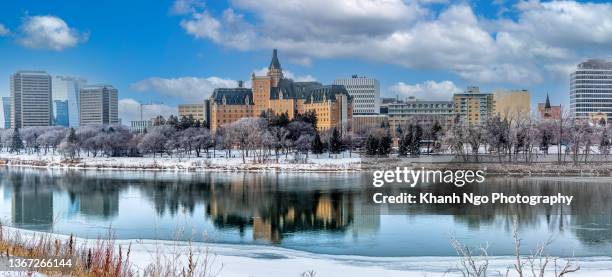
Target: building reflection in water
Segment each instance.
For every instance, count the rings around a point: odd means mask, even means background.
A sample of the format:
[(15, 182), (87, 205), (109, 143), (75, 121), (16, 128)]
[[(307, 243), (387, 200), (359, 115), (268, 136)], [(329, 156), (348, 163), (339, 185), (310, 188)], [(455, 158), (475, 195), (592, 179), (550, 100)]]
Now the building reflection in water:
[(79, 214), (86, 217), (105, 219), (109, 219), (118, 215), (119, 211), (119, 199), (120, 189), (125, 186), (114, 180), (107, 180), (92, 178), (83, 179), (73, 175), (68, 177), (66, 182), (62, 182), (61, 186), (68, 194), (71, 206), (77, 209)]
[(119, 206), (119, 191), (111, 191), (106, 193), (98, 192), (91, 194), (83, 194), (79, 196), (80, 210), (81, 214), (88, 216), (107, 218), (116, 216), (118, 214)]
[(38, 178), (38, 176), (32, 176), (21, 178), (10, 178), (8, 182), (12, 187), (12, 222), (15, 227), (26, 228), (36, 230), (47, 231), (52, 228), (53, 220), (53, 193), (50, 187), (36, 185), (45, 181), (44, 178)]
[[(261, 175), (245, 175), (232, 178), (223, 177), (210, 179), (210, 194), (207, 204), (207, 214), (218, 228), (237, 228), (243, 236), (246, 228), (252, 227), (253, 240), (262, 240), (279, 243), (284, 236), (298, 232), (310, 232), (314, 231), (329, 232), (344, 232), (352, 224), (354, 216), (352, 195), (335, 190), (308, 190), (307, 179), (293, 178), (289, 179), (282, 176), (265, 174)], [(284, 189), (282, 183), (292, 181), (291, 186), (300, 187), (303, 189), (297, 190)]]

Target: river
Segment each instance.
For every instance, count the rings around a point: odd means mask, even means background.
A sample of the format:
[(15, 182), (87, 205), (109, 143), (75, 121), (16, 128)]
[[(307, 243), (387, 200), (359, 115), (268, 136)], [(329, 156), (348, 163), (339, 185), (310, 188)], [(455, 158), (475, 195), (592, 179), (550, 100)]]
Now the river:
[(451, 235), (471, 246), (489, 245), (489, 255), (511, 255), (514, 250), (512, 236), (513, 222), (516, 217), (523, 244), (522, 252), (527, 253), (538, 244), (552, 238), (549, 254), (564, 256), (612, 256), (612, 179), (600, 177), (533, 178), (491, 177), (481, 184), (469, 184), (461, 188), (446, 184), (422, 184), (412, 189), (386, 185), (382, 190), (390, 194), (396, 191), (429, 192), (441, 195), (460, 192), (483, 194), (494, 192), (529, 195), (553, 195), (559, 193), (575, 196), (571, 205), (542, 205), (490, 204), (478, 206), (463, 204), (378, 205), (371, 201), (373, 193), (380, 190), (372, 187), (369, 173), (248, 173), (212, 172), (208, 173), (113, 171), (88, 171), (49, 169), (1, 168), (0, 173), (0, 219), (3, 223), (24, 229), (75, 235), (86, 238), (106, 237), (111, 232), (116, 239), (190, 240), (216, 243), (272, 245), (316, 253), (386, 257), (448, 256), (456, 255), (449, 242)]

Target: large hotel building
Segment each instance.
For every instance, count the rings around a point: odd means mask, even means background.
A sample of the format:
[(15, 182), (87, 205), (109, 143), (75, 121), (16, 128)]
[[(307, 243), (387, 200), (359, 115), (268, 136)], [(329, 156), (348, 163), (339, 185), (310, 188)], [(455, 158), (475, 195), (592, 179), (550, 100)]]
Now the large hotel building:
[(210, 99), (210, 129), (214, 132), (217, 128), (236, 121), (244, 117), (258, 117), (264, 112), (270, 112), (276, 114), (286, 113), (291, 120), (298, 114), (303, 114), (310, 111), (315, 112), (318, 118), (317, 129), (322, 130), (336, 128), (345, 131), (352, 117), (353, 110), (352, 105), (352, 99), (344, 86), (338, 85), (330, 85), (324, 86), (317, 82), (298, 82), (285, 78), (275, 48), (266, 76), (251, 76), (252, 88), (244, 88), (241, 81), (238, 88), (221, 88), (215, 89)]
[(571, 75), (570, 84), (570, 110), (572, 114), (576, 119), (589, 120), (596, 116), (604, 116), (609, 119), (612, 118), (612, 62), (608, 62), (601, 60), (589, 60), (579, 64), (575, 70)]

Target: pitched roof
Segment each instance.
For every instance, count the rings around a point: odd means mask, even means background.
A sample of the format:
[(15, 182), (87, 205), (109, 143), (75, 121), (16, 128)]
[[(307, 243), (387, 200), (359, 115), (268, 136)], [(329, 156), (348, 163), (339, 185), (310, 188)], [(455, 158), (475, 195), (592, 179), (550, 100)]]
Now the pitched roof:
[(547, 93), (546, 100), (544, 108), (547, 109), (551, 109), (551, 105), (550, 103), (549, 96)]
[(307, 96), (309, 91), (315, 88), (323, 86), (317, 82), (295, 82), (290, 79), (283, 78), (279, 80), (277, 87), (272, 87), (270, 93), (270, 99), (280, 99), (281, 97), (284, 99), (303, 99)]
[(248, 88), (218, 88), (213, 91), (213, 93), (211, 97), (213, 101), (217, 104), (224, 104), (224, 98), (226, 105), (243, 105), (247, 104), (246, 102), (247, 98), (250, 106), (254, 104), (253, 99), (252, 90)]
[(277, 49), (273, 49), (273, 54), (272, 59), (270, 64), (269, 69), (281, 69), (281, 66), (277, 56)]
[(304, 103), (313, 103), (322, 102), (328, 100), (336, 101), (336, 94), (342, 94), (346, 95), (348, 99), (352, 99), (346, 89), (343, 85), (326, 85), (328, 86), (323, 86), (316, 88), (310, 90), (308, 95), (303, 99), (305, 99)]

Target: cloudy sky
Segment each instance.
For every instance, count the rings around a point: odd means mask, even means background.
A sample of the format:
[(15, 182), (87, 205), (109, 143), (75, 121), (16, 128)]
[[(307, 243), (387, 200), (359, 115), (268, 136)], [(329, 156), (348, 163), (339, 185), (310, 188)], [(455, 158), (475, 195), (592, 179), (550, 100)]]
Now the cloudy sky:
[(548, 92), (555, 103), (566, 103), (568, 99), (568, 74), (577, 63), (589, 58), (612, 59), (612, 4), (604, 2), (541, 1), (349, 0), (275, 0), (77, 1), (25, 1), (3, 3), (0, 12), (0, 77), (0, 95), (9, 95), (9, 74), (21, 69), (45, 70), (54, 75), (72, 75), (86, 78), (91, 83), (111, 83), (120, 90), (120, 113), (125, 122), (137, 116), (139, 103), (157, 103), (145, 109), (145, 114), (174, 113), (176, 104), (201, 101), (216, 87), (236, 86), (237, 80), (248, 80), (253, 72), (259, 73), (268, 65), (272, 48), (278, 48), (282, 65), (288, 76), (297, 80), (316, 80), (325, 83), (354, 74), (369, 76), (380, 79), (383, 96), (415, 97), (445, 99), (469, 85), (477, 85), (486, 91), (498, 88), (532, 90), (532, 102), (541, 101)]

